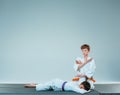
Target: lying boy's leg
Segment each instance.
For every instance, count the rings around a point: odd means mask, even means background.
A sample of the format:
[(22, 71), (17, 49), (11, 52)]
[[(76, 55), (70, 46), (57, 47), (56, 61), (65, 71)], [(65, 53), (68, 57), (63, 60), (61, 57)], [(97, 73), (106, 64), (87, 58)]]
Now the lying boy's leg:
[(51, 81), (47, 82), (43, 84), (41, 84), (41, 83), (36, 85), (36, 91), (47, 90), (51, 90), (52, 88), (53, 82), (55, 81)]
[(38, 91), (45, 90), (53, 89), (51, 87), (53, 83), (53, 81), (49, 81), (49, 82), (42, 84), (37, 84), (33, 83), (24, 85), (25, 88), (35, 88), (37, 92)]

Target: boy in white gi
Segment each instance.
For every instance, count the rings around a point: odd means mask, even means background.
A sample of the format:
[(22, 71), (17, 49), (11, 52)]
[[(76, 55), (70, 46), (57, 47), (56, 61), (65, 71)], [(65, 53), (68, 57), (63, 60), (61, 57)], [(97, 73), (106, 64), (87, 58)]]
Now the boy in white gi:
[(74, 77), (76, 78), (73, 78), (73, 82), (74, 81), (79, 78), (80, 78), (79, 81), (80, 83), (86, 80), (88, 80), (89, 81), (91, 85), (91, 89), (94, 89), (93, 81), (95, 80), (91, 81), (93, 78), (93, 77), (96, 67), (95, 63), (93, 58), (89, 57), (90, 50), (90, 46), (86, 44), (85, 44), (81, 46), (81, 49), (83, 54), (83, 58), (79, 57), (76, 58), (76, 63), (74, 64), (74, 68), (77, 73), (78, 74)]
[(82, 82), (79, 86), (77, 82), (73, 81), (69, 82), (58, 79), (54, 79), (54, 80), (48, 82), (44, 84), (28, 84), (24, 86), (27, 88), (36, 88), (37, 91), (47, 90), (62, 91), (73, 91), (79, 93), (84, 93), (89, 92), (90, 87), (90, 83), (86, 81)]

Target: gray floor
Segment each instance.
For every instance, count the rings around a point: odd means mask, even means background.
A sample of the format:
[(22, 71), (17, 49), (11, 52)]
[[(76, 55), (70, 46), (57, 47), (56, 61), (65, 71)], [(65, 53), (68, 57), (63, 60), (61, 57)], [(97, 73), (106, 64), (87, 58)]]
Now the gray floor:
[(120, 84), (95, 84), (95, 89), (101, 93), (120, 93)]
[[(56, 91), (58, 92), (50, 91), (42, 91), (38, 92), (33, 88), (24, 88), (24, 84), (0, 84), (0, 95), (6, 95), (8, 92), (9, 94), (10, 95), (22, 94), (29, 95), (34, 95), (32, 94), (36, 95), (34, 94), (39, 95), (49, 95), (47, 94), (52, 95), (61, 95), (59, 94), (64, 95), (64, 94), (67, 95), (71, 95), (75, 94), (73, 95), (78, 95), (78, 94), (74, 92), (70, 92)], [(95, 84), (95, 90), (90, 92), (91, 93), (87, 93), (87, 95), (101, 95), (105, 94), (105, 95), (109, 93), (109, 94), (113, 95), (114, 94), (118, 94), (120, 95), (120, 84)]]

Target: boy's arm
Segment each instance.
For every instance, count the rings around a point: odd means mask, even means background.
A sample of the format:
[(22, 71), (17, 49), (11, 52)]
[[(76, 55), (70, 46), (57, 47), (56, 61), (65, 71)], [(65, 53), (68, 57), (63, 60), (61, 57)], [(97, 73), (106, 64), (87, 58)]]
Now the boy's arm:
[(78, 74), (77, 77), (81, 77), (92, 78), (94, 74), (96, 67), (94, 60), (95, 59), (93, 59), (90, 64), (89, 68), (86, 69), (88, 69), (85, 74)]
[(81, 70), (79, 69), (81, 68), (85, 65), (91, 61), (92, 61), (92, 58), (91, 58), (87, 60), (83, 63), (81, 61), (77, 61), (76, 59), (76, 64), (79, 64), (77, 70)]
[(86, 76), (89, 78), (93, 77), (94, 73), (96, 69), (95, 61), (93, 59), (90, 64), (90, 68), (89, 66), (87, 73), (86, 71)]

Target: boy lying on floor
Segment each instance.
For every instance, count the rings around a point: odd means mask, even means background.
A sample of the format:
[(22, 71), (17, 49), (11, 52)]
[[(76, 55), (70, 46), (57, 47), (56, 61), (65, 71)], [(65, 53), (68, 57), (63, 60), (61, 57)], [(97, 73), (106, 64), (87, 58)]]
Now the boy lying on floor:
[(74, 81), (69, 82), (58, 79), (54, 79), (54, 80), (48, 82), (44, 84), (26, 84), (25, 87), (28, 88), (36, 88), (36, 91), (48, 90), (61, 91), (73, 91), (78, 93), (82, 93), (82, 94), (90, 91), (90, 83), (86, 81), (83, 82), (79, 84), (81, 85), (78, 85), (78, 83)]

